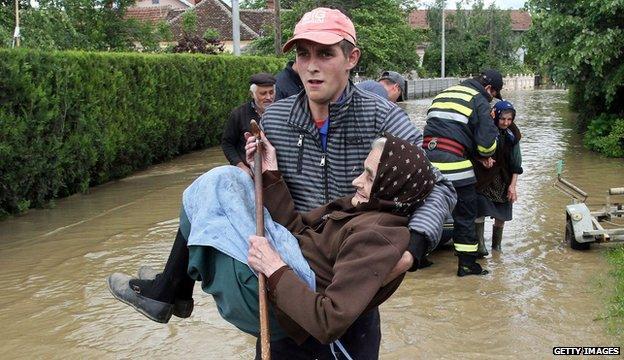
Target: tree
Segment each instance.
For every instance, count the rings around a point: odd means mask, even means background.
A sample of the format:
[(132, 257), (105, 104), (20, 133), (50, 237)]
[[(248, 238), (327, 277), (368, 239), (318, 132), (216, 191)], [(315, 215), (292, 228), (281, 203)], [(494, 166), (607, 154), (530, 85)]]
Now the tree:
[[(133, 50), (136, 42), (145, 42), (152, 43), (156, 41), (155, 34), (155, 26), (124, 18), (127, 7), (133, 4), (135, 0), (39, 0), (37, 9), (30, 7), (28, 1), (22, 1), (20, 14), (22, 39), (22, 46), (32, 48), (65, 50), (69, 49), (92, 50)], [(14, 2), (1, 0), (0, 15), (0, 34), (2, 38), (0, 46), (9, 46), (13, 28), (15, 24), (13, 10)]]
[(178, 43), (172, 50), (173, 52), (180, 53), (194, 53), (213, 54), (222, 53), (224, 50), (224, 44), (220, 42), (218, 30), (210, 28), (205, 31), (202, 37), (196, 35), (198, 18), (196, 11), (187, 11), (182, 16), (182, 37)]
[[(461, 3), (457, 3), (457, 11), (446, 15), (445, 28), (445, 70), (447, 75), (456, 76), (465, 76), (478, 73), (485, 68), (496, 68), (503, 72), (517, 72), (521, 67), (515, 57), (515, 50), (520, 47), (520, 39), (513, 35), (511, 29), (511, 19), (508, 12), (498, 9), (493, 4), (487, 8), (484, 8), (483, 0), (474, 3), (471, 10), (462, 10)], [(437, 0), (435, 6), (431, 8), (428, 14), (428, 22), (430, 26), (429, 35), (430, 44), (427, 49), (423, 63), (423, 67), (430, 73), (440, 75), (441, 49), (441, 32), (442, 0)]]
[[(533, 25), (530, 35), (529, 51), (536, 55), (537, 61), (542, 71), (553, 78), (556, 82), (568, 84), (571, 88), (570, 95), (571, 108), (579, 112), (578, 123), (580, 131), (590, 130), (585, 136), (586, 145), (612, 156), (622, 156), (624, 152), (624, 104), (621, 100), (624, 95), (624, 60), (622, 56), (624, 49), (624, 2), (617, 0), (596, 1), (592, 0), (581, 0), (573, 2), (545, 0), (530, 0), (528, 6), (533, 18)], [(607, 149), (600, 146), (606, 141), (614, 145)]]
[[(409, 25), (407, 21), (407, 12), (403, 10), (402, 5), (406, 1), (388, 0), (372, 0), (356, 1), (352, 0), (332, 1), (304, 0), (296, 2), (290, 11), (281, 14), (282, 32), (282, 43), (286, 42), (293, 34), (295, 25), (305, 12), (321, 6), (340, 9), (350, 17), (356, 27), (358, 47), (363, 51), (357, 70), (376, 77), (380, 71), (390, 69), (395, 71), (404, 72), (418, 68), (419, 59), (416, 53), (416, 46), (421, 38), (417, 34)], [(253, 42), (252, 51), (258, 54), (273, 54), (273, 35), (270, 31), (268, 36), (262, 37)]]

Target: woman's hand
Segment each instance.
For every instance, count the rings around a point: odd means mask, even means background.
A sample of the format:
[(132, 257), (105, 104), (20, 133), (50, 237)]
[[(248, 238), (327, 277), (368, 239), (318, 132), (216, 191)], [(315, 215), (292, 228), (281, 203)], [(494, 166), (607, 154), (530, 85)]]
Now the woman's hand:
[(511, 184), (508, 188), (507, 197), (510, 202), (513, 203), (517, 200), (517, 194), (515, 184)]
[(268, 278), (276, 271), (283, 266), (286, 265), (278, 254), (271, 246), (266, 238), (252, 235), (249, 239), (248, 263), (255, 271), (265, 274)]
[[(268, 140), (263, 132), (261, 132), (262, 154), (262, 171), (273, 170), (278, 170), (277, 160), (276, 155), (276, 151), (275, 149)], [(247, 141), (245, 146), (246, 156), (246, 160), (249, 165), (253, 168), (254, 164), (254, 155), (256, 151), (256, 139), (251, 133), (247, 132), (244, 135)]]

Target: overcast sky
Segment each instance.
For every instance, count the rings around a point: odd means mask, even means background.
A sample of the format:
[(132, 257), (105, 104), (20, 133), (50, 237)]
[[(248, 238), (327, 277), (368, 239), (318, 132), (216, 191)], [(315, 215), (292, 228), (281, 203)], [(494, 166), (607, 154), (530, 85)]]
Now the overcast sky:
[[(523, 7), (526, 0), (484, 0), (485, 6), (489, 6), (491, 3), (495, 3), (498, 8), (503, 9), (519, 9)], [(446, 0), (446, 8), (455, 9), (457, 1), (451, 0)], [(426, 0), (422, 2), (426, 4), (432, 4), (435, 2), (432, 0)], [(466, 8), (472, 7), (464, 4), (463, 7)]]

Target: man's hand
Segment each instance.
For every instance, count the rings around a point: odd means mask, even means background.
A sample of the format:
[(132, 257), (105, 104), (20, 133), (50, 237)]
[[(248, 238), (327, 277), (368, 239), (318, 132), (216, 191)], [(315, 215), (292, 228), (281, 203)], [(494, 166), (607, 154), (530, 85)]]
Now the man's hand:
[(385, 286), (400, 275), (408, 271), (412, 267), (414, 260), (412, 255), (407, 251), (405, 251), (402, 256), (394, 267), (388, 275), (383, 281), (382, 286)]
[(489, 158), (479, 158), (478, 161), (487, 169), (488, 169), (492, 168), (496, 161), (491, 157), (487, 157)]
[(276, 271), (283, 266), (286, 265), (278, 254), (271, 246), (266, 238), (253, 235), (249, 237), (249, 241), (248, 264), (255, 270), (269, 277)]
[[(262, 168), (263, 172), (269, 170), (278, 170), (276, 151), (275, 149), (265, 136), (264, 132), (261, 132), (262, 148)], [(256, 149), (256, 140), (254, 136), (249, 132), (245, 132), (244, 136), (247, 141), (245, 146), (246, 156), (246, 160), (250, 167), (254, 167), (254, 156)]]

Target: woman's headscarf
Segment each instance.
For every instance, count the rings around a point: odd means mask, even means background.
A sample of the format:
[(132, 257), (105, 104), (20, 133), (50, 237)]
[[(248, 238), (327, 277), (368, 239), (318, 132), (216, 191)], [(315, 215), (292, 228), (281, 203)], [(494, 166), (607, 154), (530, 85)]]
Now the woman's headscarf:
[(395, 137), (389, 134), (385, 134), (386, 140), (371, 192), (371, 200), (376, 201), (381, 209), (404, 216), (410, 215), (415, 209), (421, 205), (434, 187), (436, 179), (432, 166), (422, 149), (404, 140)]
[(494, 112), (494, 118), (495, 124), (498, 124), (502, 112), (507, 111), (511, 111), (512, 113), (512, 121), (515, 120), (516, 112), (516, 111), (512, 103), (506, 100), (501, 100), (496, 103), (493, 108)]
[(506, 111), (512, 111), (512, 122), (505, 132), (503, 131), (509, 138), (512, 143), (517, 143), (521, 138), (521, 134), (518, 127), (515, 123), (516, 111), (512, 103), (505, 100), (503, 100), (496, 103), (493, 108), (494, 112), (494, 123), (498, 126), (500, 119), (501, 114)]

